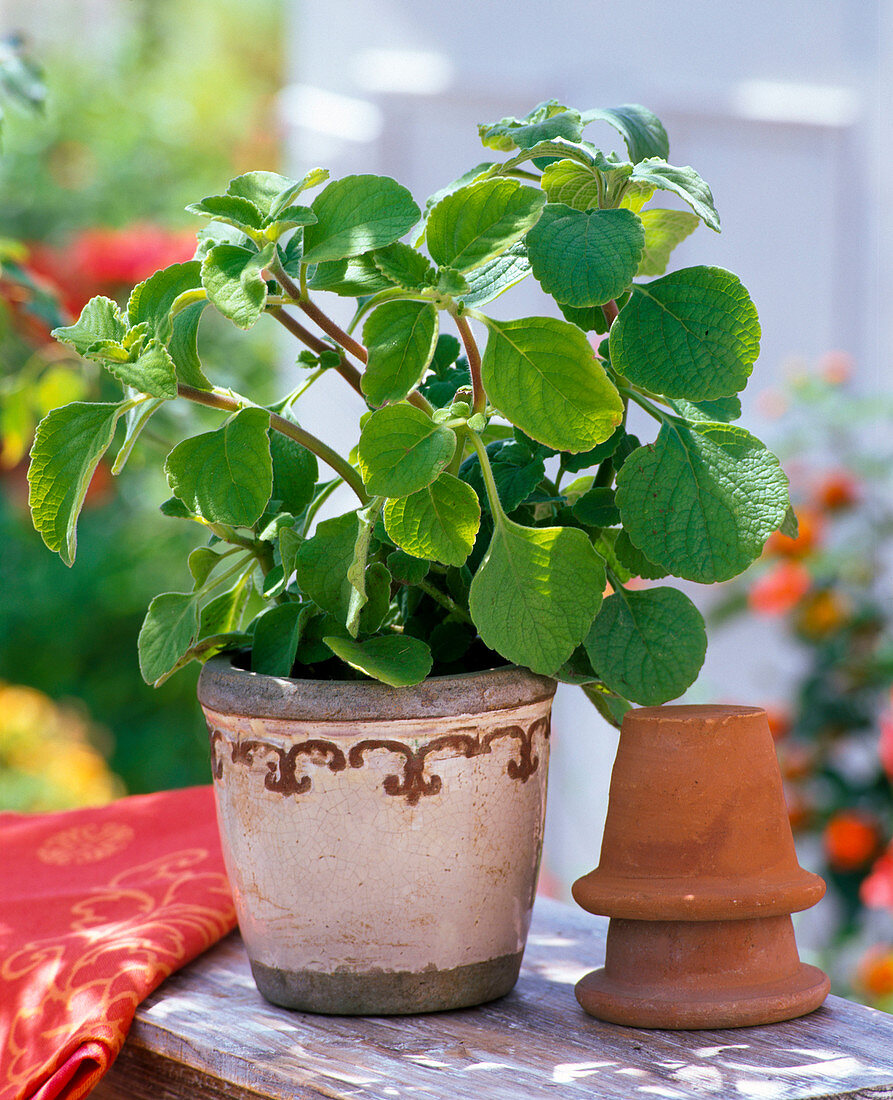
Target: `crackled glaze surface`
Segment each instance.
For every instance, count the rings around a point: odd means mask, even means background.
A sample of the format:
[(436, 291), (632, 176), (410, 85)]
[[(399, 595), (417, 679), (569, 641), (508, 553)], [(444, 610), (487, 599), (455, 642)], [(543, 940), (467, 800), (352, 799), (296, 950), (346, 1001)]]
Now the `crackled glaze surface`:
[(249, 954), (258, 968), (306, 974), (456, 971), (497, 960), (499, 972), (518, 967), (528, 931), (542, 841), (548, 756), (551, 690), (519, 707), (411, 719), (323, 721), (225, 714), (203, 704), (210, 732), (215, 789), (225, 857)]

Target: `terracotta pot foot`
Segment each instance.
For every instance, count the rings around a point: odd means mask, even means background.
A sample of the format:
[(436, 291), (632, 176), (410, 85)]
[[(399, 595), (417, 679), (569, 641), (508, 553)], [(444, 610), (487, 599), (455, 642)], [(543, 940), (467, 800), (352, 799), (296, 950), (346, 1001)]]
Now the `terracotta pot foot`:
[(606, 1021), (636, 1027), (678, 1029), (721, 1028), (767, 1024), (798, 1017), (818, 1008), (829, 992), (829, 980), (820, 969), (800, 962), (789, 915), (758, 919), (719, 921), (647, 921), (612, 919), (609, 928), (605, 967), (586, 975), (576, 986), (576, 998), (587, 1013)]

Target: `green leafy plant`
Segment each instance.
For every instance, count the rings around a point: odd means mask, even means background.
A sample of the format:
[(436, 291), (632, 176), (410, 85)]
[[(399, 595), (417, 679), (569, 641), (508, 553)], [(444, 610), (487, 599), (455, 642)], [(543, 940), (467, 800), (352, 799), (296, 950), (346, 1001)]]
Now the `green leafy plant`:
[[(101, 296), (90, 301), (75, 324), (55, 331), (56, 337), (105, 367), (124, 387), (118, 403), (76, 402), (50, 412), (37, 431), (29, 472), (32, 518), (47, 545), (70, 564), (75, 558), (78, 514), (95, 467), (125, 425), (114, 471), (120, 471), (146, 422), (166, 402), (185, 398), (228, 415), (218, 428), (183, 440), (167, 455), (168, 515), (200, 524), (209, 539), (189, 556), (192, 591), (163, 593), (152, 601), (139, 639), (144, 679), (159, 684), (185, 663), (223, 650), (250, 649), (250, 668), (267, 674), (341, 678), (363, 674), (399, 687), (431, 675), (513, 662), (582, 686), (602, 713), (616, 723), (631, 701), (653, 705), (680, 695), (697, 675), (707, 646), (703, 622), (691, 601), (676, 588), (630, 586), (633, 577), (719, 582), (745, 570), (774, 530), (791, 525), (787, 481), (775, 457), (734, 419), (760, 343), (757, 313), (741, 282), (726, 270), (700, 265), (665, 274), (671, 250), (700, 223), (720, 229), (710, 189), (692, 168), (673, 167), (661, 122), (639, 105), (579, 113), (550, 100), (523, 117), (480, 126), (482, 144), (508, 157), (479, 164), (433, 195), (422, 212), (406, 189), (388, 176), (354, 175), (330, 181), (322, 168), (293, 181), (271, 172), (248, 172), (188, 209), (207, 219), (194, 260), (161, 270), (133, 290), (125, 311)], [(207, 379), (198, 349), (199, 320), (209, 305), (244, 330), (270, 315), (298, 339), (307, 378), (298, 389), (266, 408)], [(294, 410), (301, 392), (327, 371), (336, 371), (368, 404), (354, 452), (339, 454), (299, 422)], [(563, 315), (494, 319), (482, 308), (531, 274)], [(583, 140), (583, 128), (605, 122), (623, 135), (627, 160)], [(643, 445), (626, 427), (630, 405), (642, 408), (659, 426), (656, 441)], [(319, 521), (320, 506), (344, 482), (358, 498), (355, 510)], [(352, 321), (342, 328), (320, 304), (323, 293), (357, 300)], [(644, 207), (663, 192), (682, 199), (689, 211)]]

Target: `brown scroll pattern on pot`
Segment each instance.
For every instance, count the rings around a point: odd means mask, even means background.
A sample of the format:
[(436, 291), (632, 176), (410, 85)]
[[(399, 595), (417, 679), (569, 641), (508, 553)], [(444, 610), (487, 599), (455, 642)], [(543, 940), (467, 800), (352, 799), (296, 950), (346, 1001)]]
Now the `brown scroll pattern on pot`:
[[(550, 719), (542, 716), (525, 727), (518, 724), (507, 725), (483, 734), (462, 731), (437, 737), (415, 749), (398, 740), (368, 738), (354, 744), (346, 753), (334, 742), (316, 738), (303, 741), (286, 748), (273, 742), (257, 739), (231, 742), (230, 758), (233, 764), (251, 767), (257, 754), (272, 754), (274, 759), (268, 759), (264, 785), (267, 790), (286, 796), (305, 794), (312, 788), (311, 776), (297, 773), (303, 757), (334, 772), (364, 767), (368, 754), (383, 750), (402, 757), (402, 774), (386, 775), (382, 788), (388, 796), (404, 797), (409, 805), (416, 805), (422, 796), (434, 796), (442, 790), (442, 777), (434, 773), (426, 774), (428, 756), (448, 752), (454, 757), (472, 758), (491, 753), (494, 741), (512, 737), (517, 743), (517, 757), (507, 761), (506, 772), (510, 779), (526, 782), (538, 769), (540, 761), (534, 750), (534, 740), (539, 733), (546, 739), (550, 737)], [(222, 743), (227, 739), (220, 729), (210, 731), (212, 770), (215, 779), (222, 780), (224, 764)]]

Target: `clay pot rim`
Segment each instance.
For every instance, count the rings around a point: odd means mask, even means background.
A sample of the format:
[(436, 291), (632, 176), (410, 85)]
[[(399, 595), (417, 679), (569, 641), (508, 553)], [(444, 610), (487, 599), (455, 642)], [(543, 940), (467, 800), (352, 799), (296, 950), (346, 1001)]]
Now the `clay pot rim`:
[(721, 723), (732, 717), (755, 716), (765, 714), (765, 708), (740, 704), (681, 704), (631, 708), (624, 717), (626, 722), (642, 719), (678, 723), (702, 723), (707, 719), (715, 719)]
[(512, 709), (552, 698), (558, 685), (555, 680), (516, 666), (430, 678), (413, 687), (395, 688), (376, 681), (344, 681), (300, 679), (270, 676), (235, 667), (232, 660), (237, 654), (225, 653), (211, 658), (203, 666), (196, 691), (203, 707), (224, 714), (250, 717), (353, 722), (360, 720), (392, 720), (445, 717)]
[(825, 895), (826, 884), (820, 876), (801, 868), (798, 875), (774, 879), (763, 877), (750, 883), (739, 877), (681, 877), (623, 876), (601, 873), (597, 868), (573, 884), (572, 893), (576, 902), (587, 911), (615, 918), (638, 920), (670, 920), (703, 921), (756, 918), (783, 915), (811, 908)]

